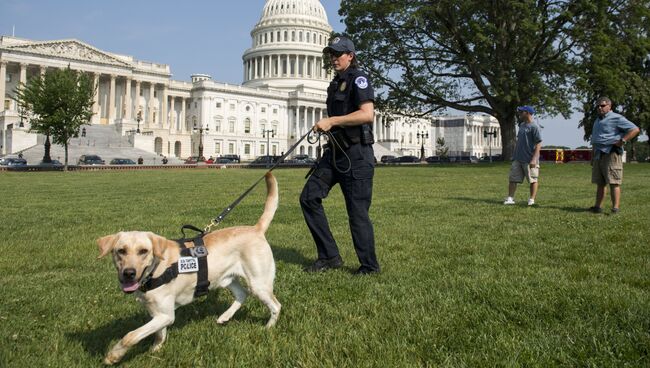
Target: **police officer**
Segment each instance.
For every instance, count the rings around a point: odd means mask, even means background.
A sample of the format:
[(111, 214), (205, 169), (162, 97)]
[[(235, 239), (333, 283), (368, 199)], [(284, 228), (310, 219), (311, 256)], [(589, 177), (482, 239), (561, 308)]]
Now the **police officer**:
[(354, 247), (361, 265), (354, 274), (367, 274), (380, 272), (380, 267), (376, 258), (373, 226), (368, 213), (371, 204), (374, 167), (373, 137), (371, 127), (374, 117), (374, 91), (366, 74), (359, 70), (354, 45), (348, 37), (336, 37), (323, 51), (328, 54), (336, 74), (328, 89), (327, 104), (328, 117), (320, 120), (312, 129), (322, 133), (328, 132), (330, 140), (316, 168), (306, 183), (300, 197), (300, 203), (306, 223), (316, 244), (318, 259), (304, 270), (308, 272), (318, 272), (342, 267), (343, 263), (335, 240), (330, 230), (321, 201), (326, 197), (334, 185), (339, 184), (345, 200)]

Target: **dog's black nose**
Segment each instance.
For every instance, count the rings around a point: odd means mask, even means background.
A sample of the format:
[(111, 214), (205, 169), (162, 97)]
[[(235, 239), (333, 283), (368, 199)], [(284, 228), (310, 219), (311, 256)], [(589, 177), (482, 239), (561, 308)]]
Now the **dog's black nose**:
[(133, 268), (128, 268), (123, 270), (123, 275), (124, 281), (133, 281), (135, 278), (136, 274), (136, 270)]

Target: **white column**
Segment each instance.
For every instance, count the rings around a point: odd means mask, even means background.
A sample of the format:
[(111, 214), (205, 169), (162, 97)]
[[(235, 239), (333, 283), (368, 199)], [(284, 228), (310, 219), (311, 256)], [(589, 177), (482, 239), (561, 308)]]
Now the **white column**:
[(295, 130), (296, 134), (295, 138), (298, 139), (302, 134), (302, 133), (299, 128), (300, 128), (299, 117), (299, 106), (296, 106), (295, 109), (295, 115), (294, 113), (295, 121)]
[(128, 77), (126, 77), (125, 82), (125, 111), (124, 120), (131, 120), (132, 114), (132, 109), (131, 88), (131, 79)]
[(153, 118), (155, 105), (154, 104), (154, 95), (155, 85), (154, 83), (150, 83), (149, 97), (148, 106), (149, 114), (148, 112), (147, 121), (148, 127), (154, 126), (155, 122)]
[(167, 111), (168, 98), (167, 93), (168, 95), (167, 86), (165, 85), (164, 84), (161, 93), (162, 93), (161, 100), (161, 126), (164, 128), (169, 128), (169, 121)]
[(20, 63), (20, 80), (19, 80), (21, 84), (26, 84), (26, 80), (27, 64), (23, 63)]
[(0, 112), (4, 111), (5, 109), (5, 103), (6, 83), (6, 70), (7, 62), (5, 61), (1, 61), (0, 59)]
[(116, 87), (116, 76), (114, 75), (110, 75), (110, 88), (109, 95), (108, 118), (108, 123), (111, 124), (114, 120), (116, 116), (115, 115), (115, 100), (116, 95), (115, 91)]
[(312, 109), (312, 126), (316, 124), (316, 109), (314, 106)]
[(268, 76), (268, 71), (267, 66), (268, 68), (267, 56), (262, 56), (262, 76), (263, 78), (267, 78)]
[(182, 106), (181, 110), (181, 114), (179, 119), (181, 126), (181, 132), (184, 133), (186, 132), (186, 99), (182, 97), (181, 102)]
[(46, 72), (46, 70), (47, 68), (43, 66), (40, 66), (39, 68), (39, 72), (42, 77)]
[[(137, 119), (137, 115), (140, 110), (140, 104), (141, 100), (140, 99), (141, 83), (139, 80), (135, 80), (135, 90), (133, 99), (134, 111), (135, 116)], [(141, 113), (144, 114), (144, 112)]]
[(257, 79), (258, 75), (258, 58), (254, 58), (254, 69), (253, 76), (254, 74), (254, 79)]

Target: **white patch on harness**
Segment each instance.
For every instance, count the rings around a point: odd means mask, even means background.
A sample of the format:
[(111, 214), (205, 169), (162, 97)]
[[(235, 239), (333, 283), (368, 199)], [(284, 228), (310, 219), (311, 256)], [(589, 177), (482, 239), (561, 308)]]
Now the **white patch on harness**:
[(355, 84), (361, 89), (366, 89), (368, 86), (368, 82), (366, 78), (362, 76), (360, 76), (355, 79)]
[(178, 263), (178, 272), (179, 274), (184, 273), (189, 273), (198, 272), (199, 268), (198, 259), (194, 257), (180, 257)]

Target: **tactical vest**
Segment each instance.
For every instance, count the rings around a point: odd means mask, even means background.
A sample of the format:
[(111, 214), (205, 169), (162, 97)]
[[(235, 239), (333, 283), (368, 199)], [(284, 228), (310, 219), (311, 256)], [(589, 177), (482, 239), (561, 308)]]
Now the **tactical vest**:
[[(345, 79), (340, 79), (338, 75), (334, 77), (327, 90), (328, 94), (326, 103), (328, 116), (341, 116), (346, 115), (358, 110), (358, 106), (353, 103), (352, 88), (355, 78), (359, 76), (358, 69), (350, 69), (346, 74)], [(331, 132), (335, 133), (338, 131), (344, 131), (349, 141), (354, 144), (359, 143), (362, 133), (362, 126), (354, 126), (352, 127), (334, 127)]]

